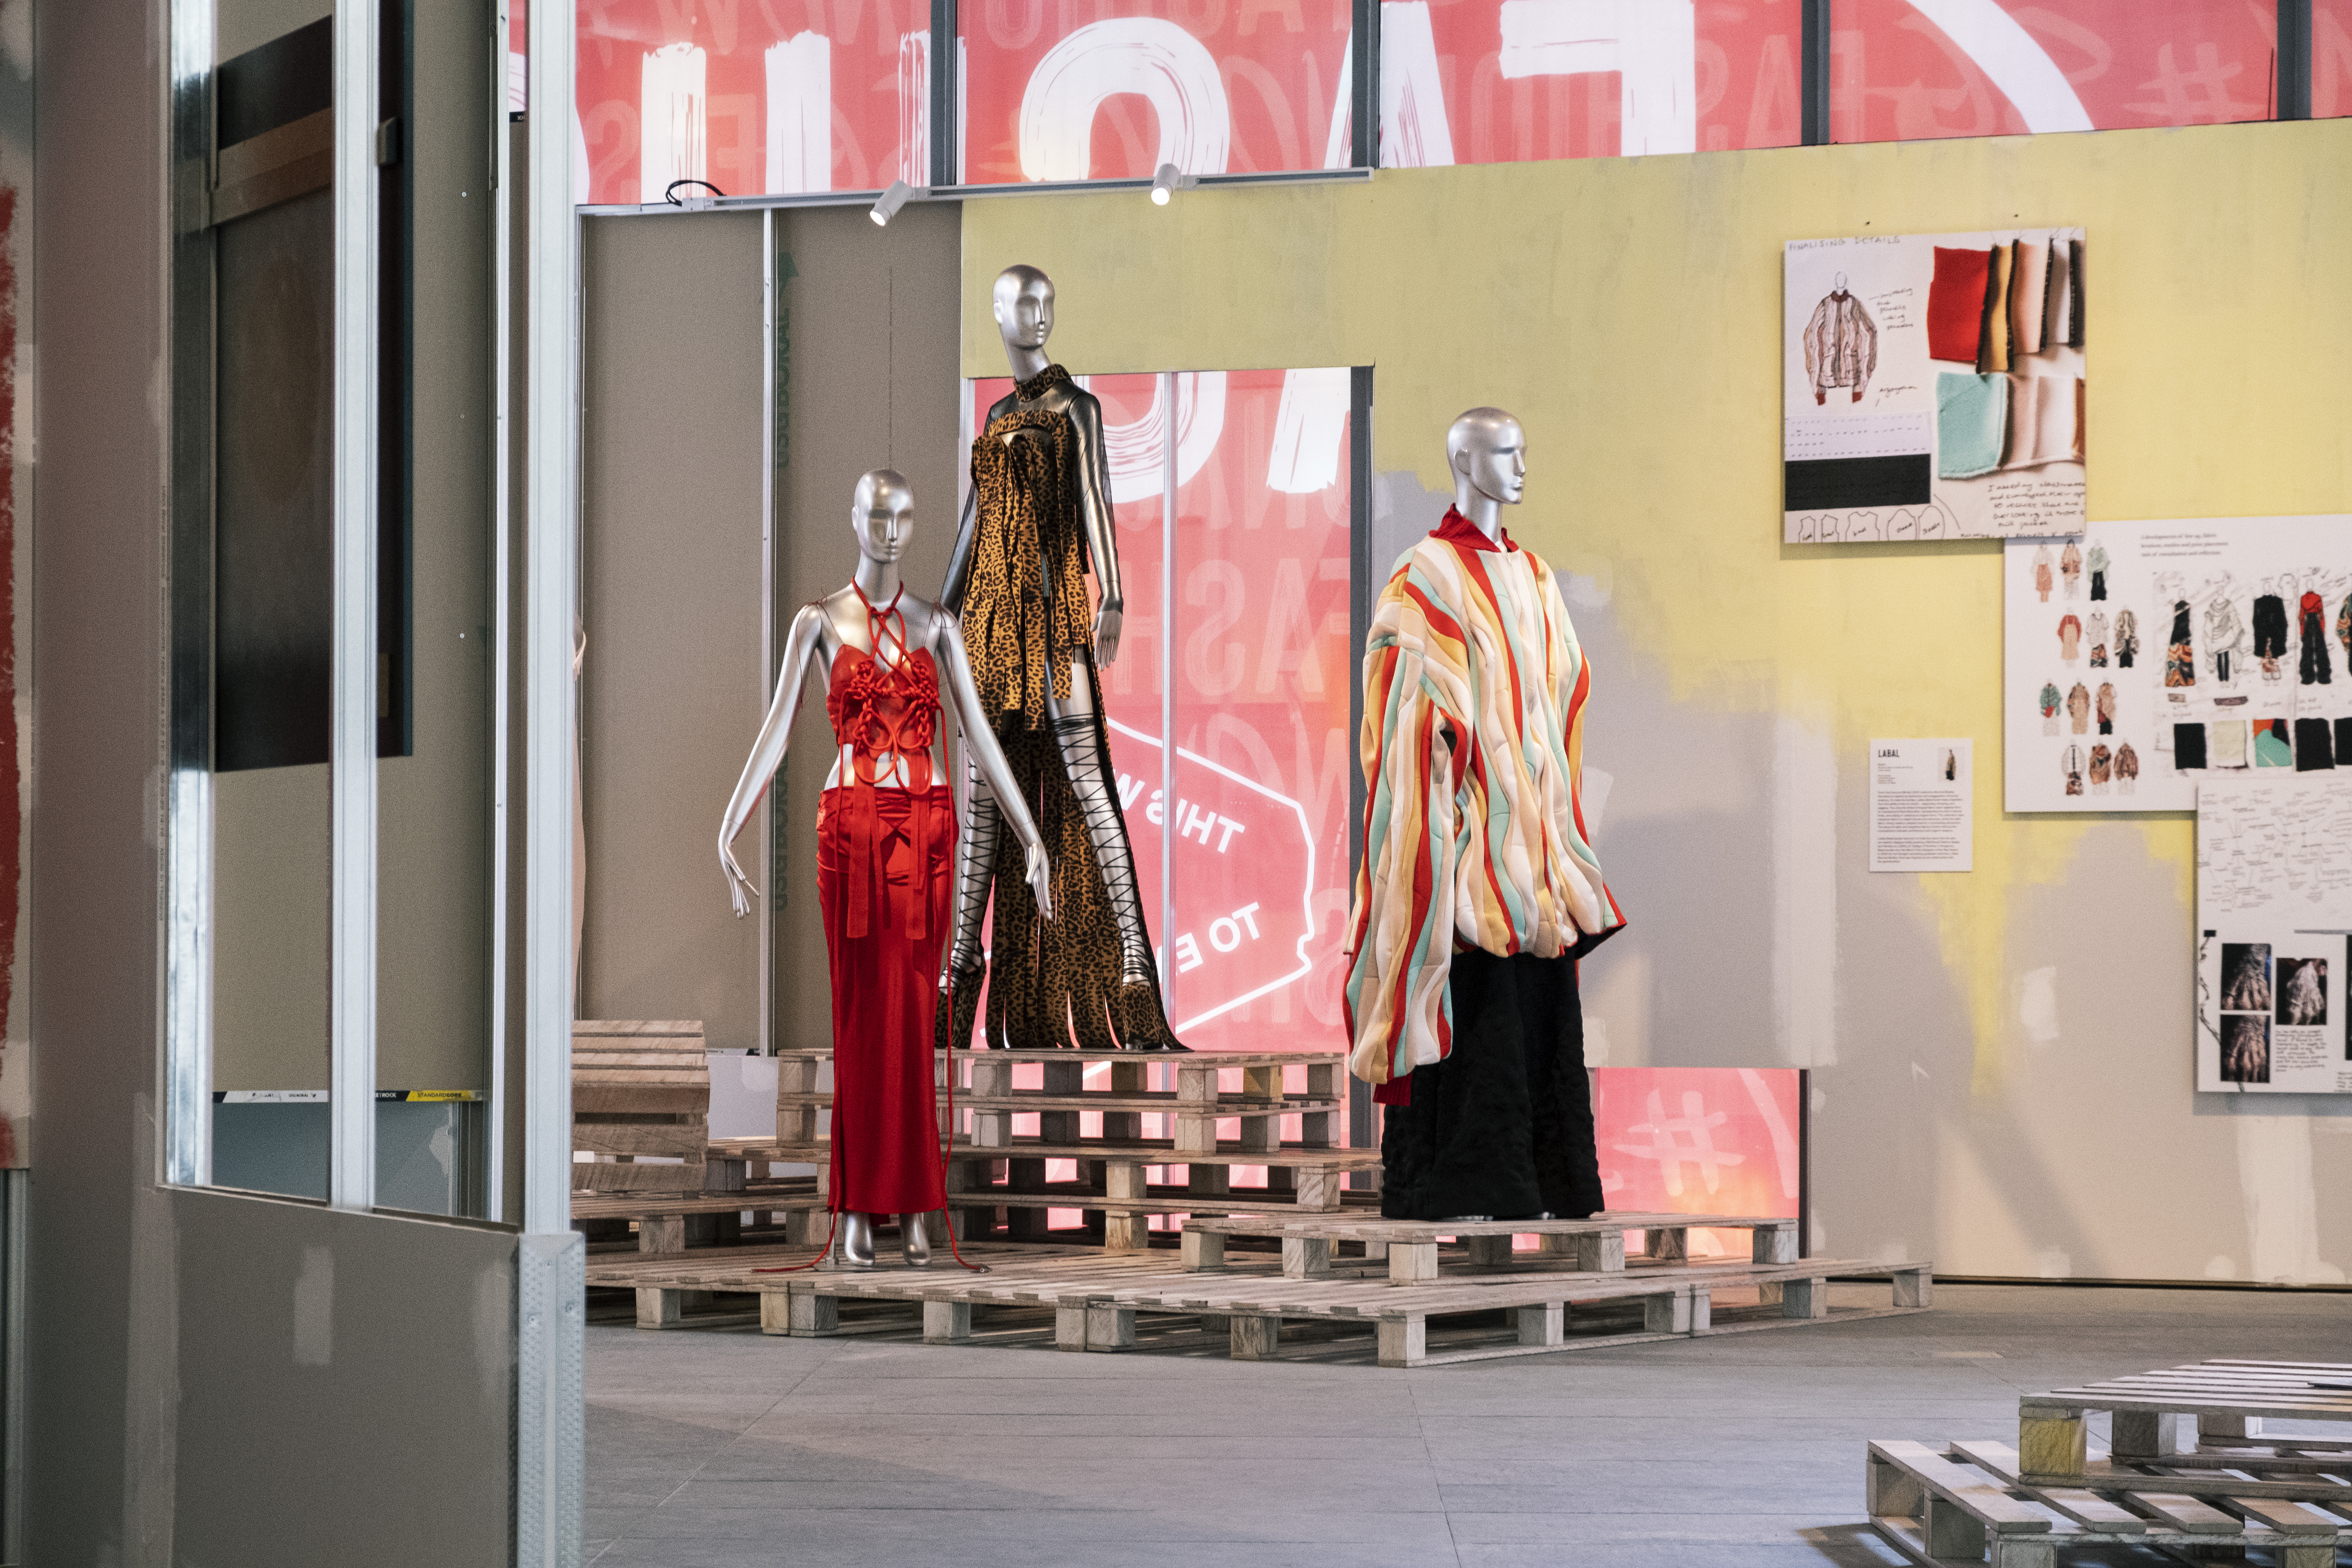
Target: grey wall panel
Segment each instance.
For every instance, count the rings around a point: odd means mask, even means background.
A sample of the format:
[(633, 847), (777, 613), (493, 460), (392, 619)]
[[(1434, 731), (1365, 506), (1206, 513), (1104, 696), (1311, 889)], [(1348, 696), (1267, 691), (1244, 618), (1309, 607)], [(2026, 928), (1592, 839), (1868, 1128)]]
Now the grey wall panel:
[(513, 1365), (515, 1237), (511, 1233), (183, 1190), (171, 1197), (178, 1319), (175, 1563), (287, 1568), (404, 1563), (488, 1568), (508, 1561), (509, 1427)]
[(590, 220), (583, 259), (587, 303), (583, 447), (583, 782), (589, 865), (578, 1008), (582, 1017), (701, 1018), (712, 1047), (745, 1048), (758, 1044), (757, 923), (733, 919), (715, 855), (716, 827), (758, 725), (764, 699), (761, 659), (761, 218), (755, 214), (654, 220)]
[[(161, 5), (115, 3), (49, 7), (37, 31), (37, 179), (42, 191), (107, 191), (105, 201), (46, 202), (35, 229), (36, 341), (74, 344), (43, 375), (44, 435), (35, 521), (33, 710), (37, 722), (28, 932), (36, 1131), (28, 1270), (28, 1561), (43, 1563), (166, 1562), (171, 1512), (169, 1449), (154, 1439), (170, 1420), (169, 1388), (133, 1383), (131, 1366), (170, 1368), (169, 1328), (133, 1310), (133, 1282), (155, 1278), (154, 1252), (134, 1240), (132, 1193), (157, 1171), (158, 923), (163, 563), (160, 504), (166, 489), (161, 405), (164, 237)], [(131, 1475), (154, 1460), (154, 1482), (133, 1492)]]
[[(908, 478), (917, 497), (917, 532), (902, 566), (908, 591), (937, 597), (952, 544), (959, 495), (957, 331), (961, 232), (957, 206), (917, 204), (905, 207), (887, 228), (877, 228), (857, 207), (778, 212), (779, 248), (791, 258), (793, 279), (784, 286), (789, 333), (782, 468), (777, 473), (779, 624), (799, 605), (845, 585), (857, 560), (848, 516), (856, 478), (874, 467), (896, 467)], [(783, 905), (775, 921), (777, 1043), (786, 1047), (830, 1045), (830, 978), (814, 892), (814, 811), (831, 758), (823, 716), (812, 707), (804, 712), (787, 766), (789, 792), (779, 843)]]

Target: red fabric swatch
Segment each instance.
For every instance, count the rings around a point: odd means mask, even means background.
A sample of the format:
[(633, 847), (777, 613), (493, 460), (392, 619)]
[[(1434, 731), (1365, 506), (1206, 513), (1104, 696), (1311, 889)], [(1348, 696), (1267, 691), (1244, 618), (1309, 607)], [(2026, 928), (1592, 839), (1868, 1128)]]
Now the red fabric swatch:
[(1930, 358), (1974, 363), (1979, 359), (1990, 260), (1990, 250), (1937, 247), (1927, 314)]

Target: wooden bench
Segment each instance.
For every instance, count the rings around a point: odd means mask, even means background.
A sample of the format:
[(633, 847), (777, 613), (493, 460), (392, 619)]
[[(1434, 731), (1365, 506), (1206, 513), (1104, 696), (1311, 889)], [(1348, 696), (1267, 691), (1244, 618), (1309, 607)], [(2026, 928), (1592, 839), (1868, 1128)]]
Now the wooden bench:
[[(572, 1190), (605, 1193), (680, 1193), (740, 1189), (744, 1167), (740, 1163), (725, 1173), (708, 1168), (709, 1076), (700, 1021), (578, 1021), (572, 1026), (572, 1151), (615, 1158), (573, 1163)], [(642, 1156), (676, 1158), (683, 1163), (649, 1163)]]

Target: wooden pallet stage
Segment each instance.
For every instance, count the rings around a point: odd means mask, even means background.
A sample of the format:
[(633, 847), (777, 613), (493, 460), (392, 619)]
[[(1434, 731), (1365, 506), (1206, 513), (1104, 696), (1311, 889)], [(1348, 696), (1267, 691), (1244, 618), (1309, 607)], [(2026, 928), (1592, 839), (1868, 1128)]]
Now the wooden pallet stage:
[[(767, 1332), (819, 1335), (836, 1331), (843, 1300), (919, 1304), (928, 1342), (960, 1342), (971, 1337), (974, 1307), (1052, 1308), (1059, 1348), (1110, 1352), (1138, 1345), (1138, 1319), (1172, 1317), (1225, 1333), (1229, 1353), (1241, 1360), (1276, 1356), (1286, 1322), (1356, 1330), (1381, 1365), (1410, 1367), (1727, 1332), (1809, 1321), (1843, 1321), (1926, 1309), (1933, 1283), (1929, 1265), (1817, 1260), (1783, 1264), (1740, 1263), (1610, 1272), (1508, 1272), (1399, 1285), (1370, 1272), (1292, 1279), (1273, 1269), (1187, 1272), (1167, 1251), (1126, 1253), (974, 1244), (966, 1252), (990, 1272), (973, 1275), (940, 1258), (929, 1270), (884, 1266), (869, 1271), (766, 1272), (812, 1261), (814, 1247), (746, 1247), (695, 1255), (592, 1258), (588, 1285), (635, 1290), (641, 1328), (682, 1326), (690, 1293), (749, 1292), (760, 1297), (760, 1322)], [(1889, 1308), (1830, 1310), (1829, 1277), (1889, 1279), (1894, 1296)], [(1777, 1287), (1779, 1304), (1716, 1313), (1715, 1297)]]
[(606, 1193), (580, 1191), (572, 1194), (571, 1210), (573, 1225), (595, 1237), (598, 1231), (634, 1226), (638, 1250), (648, 1254), (682, 1252), (693, 1244), (730, 1244), (740, 1237), (742, 1215), (800, 1215), (824, 1209), (824, 1201), (808, 1178), (794, 1181), (751, 1184), (740, 1189), (713, 1193)]
[(2197, 1463), (2207, 1454), (2123, 1461), (2094, 1450), (2072, 1484), (2032, 1484), (2022, 1476), (2018, 1450), (1990, 1440), (1936, 1448), (1912, 1442), (1871, 1442), (1866, 1461), (1866, 1507), (1878, 1531), (1913, 1562), (1936, 1567), (1989, 1562), (1991, 1568), (2063, 1568), (2072, 1548), (2105, 1545), (2151, 1548), (2184, 1558), (2240, 1557), (2248, 1546), (2268, 1550), (2278, 1568), (2335, 1568), (2339, 1544), (2352, 1544), (2352, 1506), (2343, 1483), (2352, 1472), (2352, 1456), (2336, 1444), (2330, 1476), (2245, 1453), (2217, 1455), (2219, 1465)]
[[(2020, 1444), (2026, 1480), (2040, 1485), (2083, 1485), (2087, 1446), (2084, 1417), (2088, 1409), (2112, 1412), (2110, 1454), (2116, 1464), (2150, 1462), (2180, 1468), (2325, 1469), (2352, 1479), (2352, 1427), (2330, 1440), (2263, 1436), (2263, 1419), (2352, 1424), (2352, 1364), (2216, 1360), (2025, 1396), (2020, 1403)], [(2352, 1487), (2338, 1483), (2332, 1496), (2336, 1503), (2352, 1504)]]
[[(1286, 1278), (1308, 1279), (1330, 1273), (1338, 1242), (1361, 1243), (1367, 1259), (1386, 1256), (1390, 1281), (1403, 1284), (1439, 1279), (1442, 1258), (1459, 1268), (1616, 1272), (1628, 1268), (1627, 1232), (1643, 1231), (1647, 1248), (1635, 1260), (1654, 1267), (1687, 1265), (1689, 1228), (1748, 1229), (1751, 1236), (1751, 1261), (1758, 1265), (1798, 1262), (1797, 1221), (1768, 1217), (1647, 1213), (1606, 1213), (1593, 1218), (1439, 1223), (1390, 1220), (1372, 1215), (1264, 1213), (1206, 1215), (1186, 1224), (1181, 1243), (1186, 1268), (1211, 1269), (1223, 1267), (1228, 1237), (1278, 1237)], [(1514, 1252), (1513, 1238), (1522, 1235), (1541, 1238), (1537, 1252)], [(1444, 1239), (1458, 1241), (1458, 1250), (1442, 1253)]]

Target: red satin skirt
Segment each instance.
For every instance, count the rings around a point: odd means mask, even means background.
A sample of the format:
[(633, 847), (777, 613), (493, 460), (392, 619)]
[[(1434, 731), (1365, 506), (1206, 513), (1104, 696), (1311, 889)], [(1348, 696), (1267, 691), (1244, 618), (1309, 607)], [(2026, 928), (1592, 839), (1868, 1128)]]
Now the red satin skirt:
[(830, 1196), (834, 1209), (874, 1213), (922, 1213), (946, 1206), (935, 1098), (933, 1026), (940, 961), (950, 917), (956, 824), (951, 793), (944, 786), (912, 792), (861, 784), (825, 790), (818, 816), (818, 888), (827, 943), (833, 1002), (834, 1099), (831, 1130)]

